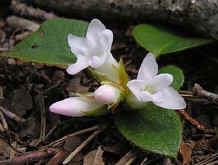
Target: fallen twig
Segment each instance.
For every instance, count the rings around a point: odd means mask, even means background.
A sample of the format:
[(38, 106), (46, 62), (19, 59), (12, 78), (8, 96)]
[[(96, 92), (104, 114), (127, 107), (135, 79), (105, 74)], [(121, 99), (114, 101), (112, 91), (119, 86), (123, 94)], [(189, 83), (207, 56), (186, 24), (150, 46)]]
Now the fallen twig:
[(194, 102), (198, 102), (206, 104), (210, 103), (209, 102), (207, 99), (197, 96), (193, 95), (193, 92), (191, 91), (185, 91), (181, 90), (180, 92), (179, 90), (180, 95), (184, 97), (186, 100)]
[(178, 114), (179, 113), (181, 115), (193, 125), (199, 129), (204, 131), (211, 132), (215, 132), (213, 130), (207, 129), (204, 125), (200, 124), (197, 120), (191, 117), (188, 113), (183, 110), (176, 110)]
[(20, 156), (18, 156), (10, 160), (8, 160), (0, 161), (0, 165), (17, 165), (27, 163), (27, 164), (32, 161), (40, 159), (48, 156), (51, 155), (55, 154), (57, 151), (58, 150), (51, 148), (46, 149), (48, 150), (44, 150), (34, 151), (30, 153)]
[(87, 144), (101, 132), (101, 130), (96, 130), (93, 134), (89, 136), (86, 140), (73, 151), (63, 162), (63, 164), (66, 164), (70, 162), (78, 152), (80, 152)]
[(57, 140), (53, 142), (52, 142), (46, 146), (42, 146), (44, 147), (42, 148), (50, 146), (55, 147), (61, 143), (65, 141), (69, 138), (73, 137), (74, 136), (80, 135), (91, 131), (97, 130), (100, 128), (98, 126), (94, 126), (92, 127), (78, 131), (73, 133), (69, 135), (67, 135), (63, 137), (62, 138)]
[(14, 16), (11, 16), (7, 17), (6, 21), (8, 25), (16, 29), (28, 30), (32, 32), (34, 32), (38, 30), (40, 26), (40, 25), (34, 22), (20, 17)]
[(43, 95), (40, 95), (39, 97), (40, 101), (39, 99), (40, 103), (39, 101), (40, 106), (39, 104), (40, 107), (39, 107), (41, 111), (41, 128), (39, 141), (37, 142), (36, 146), (40, 143), (44, 141), (46, 136), (46, 113), (44, 99)]
[(45, 139), (46, 141), (49, 137), (50, 136), (51, 136), (54, 131), (57, 127), (58, 124), (57, 124), (53, 126), (49, 131), (45, 137), (44, 141)]
[(15, 122), (22, 123), (26, 121), (26, 120), (19, 116), (13, 113), (6, 109), (1, 106), (0, 105), (0, 109), (5, 115), (6, 116), (11, 119), (17, 121)]
[(8, 129), (8, 125), (3, 113), (0, 111), (0, 119), (2, 123), (3, 128), (6, 132)]
[(213, 165), (211, 164), (216, 165), (217, 162), (218, 164), (218, 161), (214, 161), (218, 158), (218, 153), (214, 153), (216, 154), (210, 155), (205, 159), (200, 162), (199, 162), (193, 165)]
[(135, 162), (136, 156), (133, 152), (134, 151), (130, 151), (124, 155), (115, 165), (130, 165), (134, 160)]
[(59, 17), (52, 13), (49, 13), (40, 9), (31, 7), (26, 5), (26, 4), (13, 0), (12, 0), (10, 9), (17, 14), (21, 15), (22, 16), (33, 18), (44, 20), (57, 18)]
[(206, 98), (207, 100), (215, 104), (218, 104), (218, 94), (213, 93), (206, 90), (202, 88), (199, 84), (195, 83), (193, 89), (192, 88), (193, 94), (193, 95)]
[(148, 160), (148, 158), (146, 156), (141, 163), (140, 164), (140, 165), (144, 165)]

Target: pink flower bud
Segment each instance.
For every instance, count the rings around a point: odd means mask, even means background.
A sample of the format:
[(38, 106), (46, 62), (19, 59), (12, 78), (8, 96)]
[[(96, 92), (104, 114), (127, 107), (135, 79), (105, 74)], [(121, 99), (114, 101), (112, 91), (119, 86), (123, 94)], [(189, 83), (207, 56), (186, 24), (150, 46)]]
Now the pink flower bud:
[(94, 93), (94, 96), (96, 100), (97, 101), (104, 104), (113, 104), (119, 101), (121, 96), (121, 91), (117, 88), (113, 86), (109, 85), (104, 85), (100, 86)]
[(72, 98), (68, 98), (61, 101), (59, 101), (53, 104), (49, 107), (50, 111), (54, 113), (66, 116), (76, 117), (85, 116), (98, 115), (93, 113), (98, 113), (98, 109), (100, 111), (104, 111), (102, 110), (104, 106), (104, 105), (95, 101), (94, 99), (91, 99), (87, 97), (70, 97)]

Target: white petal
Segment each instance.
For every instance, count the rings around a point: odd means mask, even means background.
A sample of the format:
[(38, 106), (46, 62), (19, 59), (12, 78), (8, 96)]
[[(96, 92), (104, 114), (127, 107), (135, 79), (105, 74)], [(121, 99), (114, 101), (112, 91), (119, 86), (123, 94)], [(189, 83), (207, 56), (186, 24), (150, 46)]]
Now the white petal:
[(140, 100), (139, 98), (139, 101), (144, 102), (149, 102), (154, 100), (153, 95), (152, 96), (149, 92), (145, 91), (141, 91), (141, 92), (139, 96)]
[(94, 96), (96, 100), (97, 101), (104, 104), (112, 104), (118, 102), (121, 95), (120, 96), (121, 92), (118, 88), (117, 88), (113, 86), (109, 85), (104, 85), (100, 86), (94, 93)]
[(127, 85), (127, 86), (130, 90), (136, 97), (139, 101), (144, 102), (151, 101), (153, 100), (152, 95), (145, 91), (144, 92), (145, 85), (145, 81), (141, 80), (132, 80), (128, 82)]
[(99, 35), (100, 39), (100, 43), (103, 49), (108, 51), (112, 51), (111, 50), (113, 39), (113, 34), (111, 30), (105, 29), (107, 30), (105, 30), (101, 33)]
[(101, 107), (103, 105), (93, 101), (91, 101), (89, 99), (81, 97), (70, 97), (72, 98), (68, 98), (61, 101), (59, 101), (53, 104), (49, 107), (50, 111), (57, 114), (61, 114), (62, 115), (75, 117), (84, 116), (86, 112), (92, 111)]
[(118, 68), (118, 64), (116, 60), (116, 58), (115, 60), (110, 52), (104, 57), (106, 57), (105, 62), (100, 66), (96, 68), (97, 71), (104, 74), (106, 76), (107, 76), (108, 79), (116, 82), (119, 82), (119, 76), (117, 66)]
[(92, 41), (90, 42), (96, 41), (96, 36), (100, 33), (106, 29), (104, 25), (101, 21), (97, 19), (93, 19), (89, 24), (88, 29), (86, 34), (86, 38), (90, 41)]
[[(113, 66), (118, 67), (119, 65), (117, 61), (112, 55), (109, 51), (107, 57), (105, 60), (105, 64), (108, 65), (109, 65)], [(108, 64), (106, 64), (106, 63), (107, 63)]]
[(156, 92), (160, 91), (160, 90), (165, 88), (169, 86), (173, 81), (173, 76), (169, 74), (160, 74), (155, 76), (154, 76), (152, 80), (147, 83), (149, 84), (146, 84), (154, 90), (154, 92)]
[(134, 89), (138, 89), (140, 91), (144, 91), (145, 87), (145, 81), (141, 80), (130, 80), (132, 81), (128, 81), (127, 86), (130, 90), (134, 88)]
[(88, 59), (86, 57), (79, 55), (78, 54), (76, 63), (72, 64), (66, 69), (67, 73), (73, 75), (78, 73), (84, 69), (88, 67)]
[(103, 64), (104, 64), (105, 60), (105, 56), (100, 57), (98, 56), (92, 56), (89, 62), (89, 65), (94, 68), (98, 68), (99, 67)]
[(170, 109), (184, 109), (186, 106), (185, 100), (183, 98), (175, 89), (171, 87), (168, 87), (160, 91), (160, 97), (157, 99), (155, 99), (154, 104), (163, 108)]
[(158, 72), (158, 65), (155, 59), (153, 54), (152, 53), (148, 53), (144, 59), (140, 67), (137, 78), (139, 80), (145, 80), (147, 81), (152, 79)]
[(83, 55), (84, 55), (84, 56), (88, 54), (88, 47), (86, 39), (81, 37), (75, 36), (71, 34), (69, 34), (68, 37), (68, 43), (71, 49), (72, 53), (73, 53), (77, 56), (78, 54)]

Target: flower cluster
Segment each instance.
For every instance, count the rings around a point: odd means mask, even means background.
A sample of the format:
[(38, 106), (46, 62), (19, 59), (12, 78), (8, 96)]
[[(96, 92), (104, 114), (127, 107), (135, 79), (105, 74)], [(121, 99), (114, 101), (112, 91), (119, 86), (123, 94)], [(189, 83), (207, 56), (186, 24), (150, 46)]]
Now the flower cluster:
[(50, 111), (59, 114), (67, 116), (92, 116), (101, 115), (109, 111), (106, 110), (115, 108), (121, 101), (125, 101), (130, 107), (135, 108), (139, 105), (138, 107), (142, 109), (144, 108), (146, 102), (152, 102), (156, 105), (163, 108), (176, 110), (185, 108), (186, 104), (184, 100), (175, 89), (170, 86), (173, 81), (173, 76), (169, 74), (158, 74), (158, 65), (153, 54), (149, 52), (144, 59), (139, 70), (136, 80), (131, 80), (129, 81), (122, 62), (118, 63), (113, 57), (111, 53), (111, 49), (113, 40), (113, 35), (112, 31), (108, 29), (97, 19), (93, 19), (89, 24), (85, 38), (76, 36), (69, 34), (68, 37), (68, 43), (72, 52), (77, 58), (76, 63), (70, 65), (67, 69), (68, 74), (74, 75), (86, 68), (90, 68), (91, 71), (96, 78), (101, 81), (102, 85), (93, 92), (95, 93), (81, 95), (76, 97), (71, 97), (55, 103), (50, 106)]

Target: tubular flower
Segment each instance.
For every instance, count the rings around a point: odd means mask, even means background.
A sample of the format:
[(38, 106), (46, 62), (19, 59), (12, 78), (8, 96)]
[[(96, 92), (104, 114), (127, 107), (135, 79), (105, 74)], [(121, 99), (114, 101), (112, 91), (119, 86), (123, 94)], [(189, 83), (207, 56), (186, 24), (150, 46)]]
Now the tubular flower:
[(52, 104), (49, 108), (51, 112), (62, 115), (67, 116), (75, 117), (88, 116), (97, 116), (103, 114), (105, 108), (103, 104), (96, 102), (93, 98), (85, 97), (72, 97), (65, 99)]
[(67, 72), (72, 75), (73, 75), (90, 66), (91, 67), (104, 74), (111, 80), (113, 81), (117, 81), (117, 72), (116, 67), (118, 67), (118, 63), (117, 62), (113, 57), (111, 53), (111, 48), (113, 40), (113, 34), (111, 30), (105, 28), (105, 26), (97, 19), (93, 19), (89, 24), (87, 32), (85, 38), (84, 37), (80, 37), (70, 34), (68, 36), (68, 43), (70, 47), (72, 52), (77, 58), (77, 59), (76, 63), (72, 64), (67, 68)]
[(96, 100), (97, 101), (101, 103), (109, 105), (111, 104), (115, 104), (119, 102), (121, 98), (121, 91), (117, 88), (111, 85), (104, 85), (100, 86), (94, 93), (94, 96)]
[(127, 85), (130, 90), (135, 96), (139, 102), (152, 102), (156, 105), (163, 108), (170, 109), (183, 109), (187, 106), (184, 100), (174, 88), (170, 87), (170, 85), (173, 81), (173, 76), (169, 74), (161, 74), (157, 75), (158, 71), (158, 66), (152, 53), (148, 53), (146, 57), (144, 59), (140, 67), (136, 80), (132, 80), (127, 83)]

